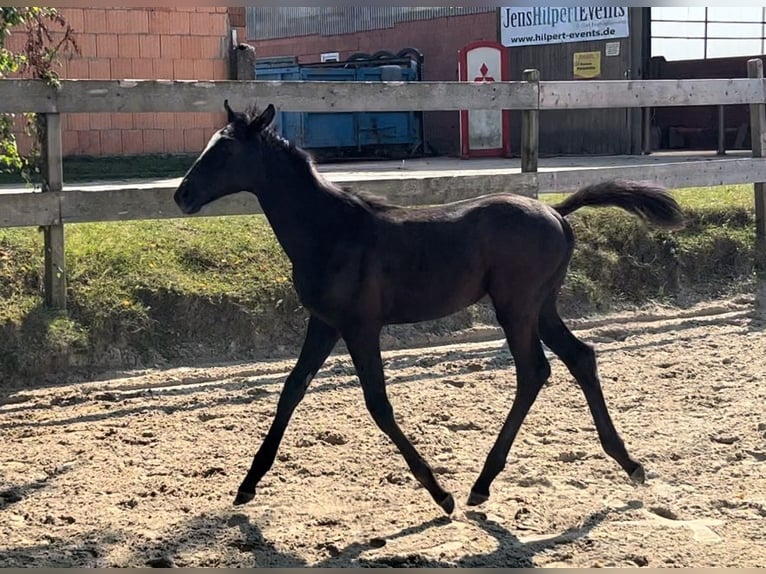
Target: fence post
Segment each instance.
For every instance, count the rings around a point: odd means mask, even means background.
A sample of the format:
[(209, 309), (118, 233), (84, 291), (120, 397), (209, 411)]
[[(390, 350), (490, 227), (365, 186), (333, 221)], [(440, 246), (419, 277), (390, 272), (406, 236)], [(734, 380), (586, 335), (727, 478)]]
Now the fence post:
[(651, 120), (652, 108), (646, 107), (642, 109), (642, 154), (647, 155), (652, 154), (651, 129)]
[[(66, 272), (63, 223), (44, 227), (45, 269), (45, 295), (47, 307), (57, 310), (66, 310)], [(55, 112), (44, 115), (44, 127), (45, 133), (44, 146), (42, 153), (44, 176), (43, 192), (50, 193), (60, 192), (63, 188), (62, 144), (61, 123), (61, 116)]]
[(255, 66), (256, 56), (256, 49), (251, 45), (240, 43), (235, 47), (234, 52), (236, 72), (236, 80), (255, 80), (256, 78)]
[(720, 104), (717, 108), (718, 116), (717, 128), (718, 134), (718, 140), (717, 155), (726, 155), (725, 134), (725, 106)]
[[(750, 117), (752, 157), (763, 158), (766, 151), (764, 139), (766, 135), (766, 108), (763, 98), (759, 103), (750, 104)], [(766, 182), (754, 182), (756, 226), (756, 236), (761, 240), (766, 240)], [(749, 59), (748, 64), (748, 77), (752, 79), (759, 79), (763, 81), (764, 75), (762, 59)]]
[[(540, 74), (539, 70), (533, 69), (527, 69), (523, 71), (522, 77), (524, 81), (536, 83), (538, 87), (538, 105), (536, 109), (523, 110), (521, 113), (521, 169), (522, 173), (536, 173), (538, 170), (539, 146), (539, 88)], [(534, 197), (538, 197), (538, 187), (535, 182), (534, 191)]]

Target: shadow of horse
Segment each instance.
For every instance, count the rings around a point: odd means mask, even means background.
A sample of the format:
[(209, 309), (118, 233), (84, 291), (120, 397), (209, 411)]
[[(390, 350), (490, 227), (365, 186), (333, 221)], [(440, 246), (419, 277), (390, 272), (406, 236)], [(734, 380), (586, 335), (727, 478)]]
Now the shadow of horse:
[(332, 544), (323, 545), (329, 557), (312, 564), (291, 554), (286, 555), (265, 538), (261, 529), (242, 514), (234, 515), (230, 521), (238, 522), (243, 538), (239, 545), (240, 549), (253, 552), (257, 566), (306, 567), (328, 568), (349, 567), (416, 567), (420, 568), (487, 567), (501, 567), (528, 568), (535, 567), (534, 558), (537, 553), (561, 544), (569, 544), (586, 537), (613, 512), (622, 512), (635, 507), (629, 505), (623, 508), (593, 512), (578, 526), (571, 527), (560, 534), (524, 541), (498, 522), (489, 518), (482, 512), (470, 511), (465, 513), (465, 519), (495, 540), (496, 546), (492, 552), (466, 555), (454, 561), (434, 559), (416, 552), (404, 554), (386, 554), (382, 552), (371, 556), (363, 556), (368, 552), (382, 549), (391, 541), (423, 533), (432, 529), (446, 527), (454, 521), (451, 517), (442, 516), (403, 529), (383, 537), (376, 537), (363, 542), (354, 542), (340, 549)]

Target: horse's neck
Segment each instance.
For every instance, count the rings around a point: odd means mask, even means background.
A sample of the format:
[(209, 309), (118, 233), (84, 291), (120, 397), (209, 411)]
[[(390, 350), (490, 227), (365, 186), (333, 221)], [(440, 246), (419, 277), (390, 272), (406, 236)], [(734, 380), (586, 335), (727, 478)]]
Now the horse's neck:
[(328, 192), (319, 180), (312, 181), (297, 185), (281, 184), (259, 198), (261, 206), (279, 242), (294, 266), (302, 266), (312, 264), (318, 252), (326, 251), (334, 236), (328, 232), (329, 223), (339, 219), (339, 211), (344, 210), (341, 200)]

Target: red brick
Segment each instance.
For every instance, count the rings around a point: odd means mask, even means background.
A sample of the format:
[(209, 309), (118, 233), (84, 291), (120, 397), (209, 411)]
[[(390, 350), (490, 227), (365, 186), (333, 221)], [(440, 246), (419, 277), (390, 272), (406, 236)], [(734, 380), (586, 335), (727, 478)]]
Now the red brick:
[(92, 113), (88, 114), (89, 118), (89, 125), (91, 130), (107, 130), (112, 128), (111, 114), (107, 113)]
[(170, 154), (177, 153), (183, 153), (186, 151), (184, 143), (184, 137), (183, 130), (175, 129), (164, 129), (163, 133), (165, 152)]
[(155, 127), (156, 119), (156, 114), (152, 112), (143, 112), (139, 113), (133, 113), (133, 124), (135, 128), (146, 129), (150, 129)]
[(210, 50), (209, 56), (218, 59), (225, 60), (229, 58), (230, 40), (230, 36), (212, 36), (207, 41), (207, 50)]
[(100, 132), (96, 131), (78, 131), (78, 152), (83, 155), (94, 156), (100, 155), (101, 148), (100, 147)]
[(71, 79), (89, 79), (89, 64), (88, 60), (80, 58), (75, 58), (69, 61), (66, 74), (66, 78)]
[(178, 59), (173, 61), (174, 79), (179, 80), (191, 80), (196, 79), (194, 67), (195, 61), (191, 59)]
[(77, 34), (75, 39), (80, 51), (79, 57), (84, 58), (97, 57), (97, 34), (82, 33), (84, 34)]
[(228, 10), (229, 17), (232, 27), (246, 27), (246, 7), (229, 7)]
[(106, 10), (106, 31), (111, 34), (122, 34), (130, 32), (128, 17), (128, 10), (112, 8)]
[(190, 33), (193, 35), (212, 35), (220, 31), (221, 27), (219, 24), (220, 17), (209, 14), (194, 13), (189, 15)]
[(165, 148), (164, 143), (163, 130), (155, 129), (148, 129), (143, 131), (143, 135), (144, 153), (165, 153)]
[(84, 30), (84, 10), (80, 8), (67, 8), (65, 9), (60, 9), (59, 13), (77, 34)]
[(120, 35), (118, 39), (119, 58), (136, 58), (140, 56), (139, 40), (140, 36), (133, 34), (129, 34), (125, 35)]
[[(221, 127), (223, 126), (217, 126), (214, 120), (214, 114), (207, 112), (192, 112), (186, 114), (188, 117), (188, 127), (201, 128), (209, 128), (214, 126)], [(206, 141), (210, 138), (206, 138)]]
[(219, 60), (214, 62), (213, 80), (226, 80), (230, 79), (230, 72), (228, 64), (226, 61)]
[(187, 35), (190, 33), (189, 20), (189, 14), (175, 11), (171, 12), (164, 12), (154, 11), (148, 14), (148, 34), (168, 35), (173, 34)]
[(146, 8), (132, 8), (128, 10), (127, 20), (128, 22), (128, 31), (137, 34), (145, 34), (149, 33), (149, 17), (150, 11)]
[(222, 48), (222, 38), (214, 36), (188, 36), (182, 38), (181, 45), (183, 57), (188, 58), (224, 58), (225, 54)]
[(153, 79), (172, 80), (174, 77), (173, 64), (173, 60), (157, 59), (152, 59), (153, 67)]
[(111, 66), (109, 60), (91, 59), (89, 62), (89, 73), (90, 79), (111, 79)]
[(124, 113), (115, 113), (111, 115), (112, 128), (117, 129), (123, 130), (127, 129), (131, 129), (135, 127), (132, 113)]
[(105, 155), (118, 155), (123, 153), (122, 138), (122, 130), (109, 130), (101, 132), (101, 152)]
[(175, 114), (168, 112), (164, 112), (160, 113), (155, 113), (154, 122), (154, 127), (165, 130), (175, 128)]
[(127, 155), (138, 154), (142, 153), (144, 151), (143, 138), (143, 130), (122, 130), (122, 139), (123, 153)]
[(136, 79), (154, 79), (154, 68), (152, 59), (142, 58), (132, 58), (133, 77)]
[(134, 78), (132, 63), (132, 59), (128, 58), (113, 58), (111, 61), (111, 73), (113, 79), (119, 79)]
[(207, 57), (203, 55), (202, 44), (198, 42), (199, 38), (195, 36), (183, 36), (180, 40), (180, 48), (182, 57), (190, 59), (195, 59)]
[(184, 150), (188, 152), (200, 152), (204, 147), (206, 141), (204, 135), (204, 130), (200, 128), (183, 129)]
[(67, 130), (62, 133), (62, 152), (65, 157), (76, 155), (78, 152), (79, 143), (78, 140), (77, 132)]
[(219, 112), (211, 112), (207, 114), (207, 125), (213, 129), (213, 130), (217, 130), (223, 127), (226, 123), (226, 114), (223, 109)]
[(148, 34), (146, 35), (141, 35), (139, 42), (139, 55), (144, 58), (158, 58), (161, 56), (160, 45), (160, 37), (155, 35)]
[(90, 125), (89, 114), (76, 113), (74, 114), (66, 114), (68, 121), (68, 129), (75, 131), (86, 131), (90, 129)]
[(97, 57), (101, 59), (106, 58), (119, 57), (119, 49), (117, 36), (110, 34), (99, 34), (96, 39), (97, 45)]
[(84, 10), (84, 25), (83, 29), (85, 32), (96, 33), (100, 33), (106, 30), (106, 11), (102, 9), (89, 8)]
[(182, 57), (181, 46), (181, 36), (175, 35), (164, 35), (160, 37), (161, 53), (161, 57), (165, 59), (170, 59), (174, 60)]
[(205, 59), (194, 60), (194, 78), (200, 80), (210, 80), (214, 79), (214, 61)]
[(195, 127), (193, 119), (194, 113), (173, 113), (174, 119), (175, 129), (181, 130)]

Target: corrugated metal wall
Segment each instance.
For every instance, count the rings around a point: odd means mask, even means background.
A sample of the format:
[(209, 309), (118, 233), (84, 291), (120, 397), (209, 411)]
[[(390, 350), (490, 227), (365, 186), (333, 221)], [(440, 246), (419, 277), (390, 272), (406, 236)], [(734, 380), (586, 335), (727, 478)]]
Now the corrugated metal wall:
[(261, 40), (311, 35), (331, 36), (392, 27), (401, 22), (432, 19), (449, 16), (457, 16), (498, 11), (497, 7), (371, 7), (247, 7), (247, 34), (250, 39)]

